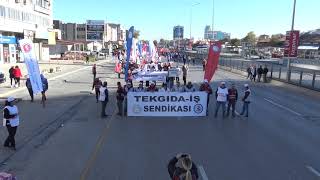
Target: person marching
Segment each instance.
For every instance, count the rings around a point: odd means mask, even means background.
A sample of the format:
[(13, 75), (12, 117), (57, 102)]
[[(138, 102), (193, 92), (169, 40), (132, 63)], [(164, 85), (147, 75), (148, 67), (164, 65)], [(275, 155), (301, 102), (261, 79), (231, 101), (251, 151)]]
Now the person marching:
[(166, 83), (163, 83), (162, 88), (160, 88), (159, 92), (170, 92), (170, 89), (168, 88)]
[(121, 82), (117, 82), (117, 86), (116, 97), (117, 101), (118, 111), (117, 115), (122, 116), (123, 112), (123, 103), (125, 95), (124, 96), (124, 91), (122, 87)]
[(184, 86), (185, 86), (187, 82), (187, 78), (188, 68), (186, 65), (183, 65), (182, 69), (183, 75)]
[(94, 64), (92, 68), (93, 79), (95, 80), (96, 78), (97, 71), (96, 64)]
[(257, 70), (258, 78), (258, 82), (261, 82), (261, 78), (263, 73), (263, 69), (261, 65), (260, 66)]
[(44, 76), (42, 73), (41, 75), (40, 75), (43, 88), (43, 91), (41, 92), (42, 96), (42, 100), (41, 102), (44, 108), (45, 108), (46, 104), (47, 103), (45, 103), (47, 99), (46, 96), (46, 92), (48, 89), (48, 81)]
[(14, 66), (12, 66), (9, 70), (9, 75), (11, 88), (13, 88), (14, 87), (13, 82), (15, 82), (14, 68)]
[(257, 69), (255, 65), (251, 67), (251, 81), (254, 81), (255, 83), (257, 74)]
[(100, 90), (99, 97), (99, 101), (101, 102), (102, 106), (101, 117), (103, 118), (107, 117), (107, 116), (105, 112), (107, 104), (109, 99), (109, 95), (107, 87), (107, 82), (104, 82), (102, 86), (100, 87), (99, 92)]
[(26, 81), (26, 86), (28, 91), (31, 98), (31, 102), (35, 101), (34, 100), (34, 96), (31, 82), (29, 76)]
[(9, 134), (6, 140), (5, 139), (4, 147), (9, 147), (13, 149), (14, 150), (16, 150), (15, 137), (20, 120), (19, 118), (19, 114), (18, 107), (15, 105), (14, 104), (15, 98), (11, 97), (7, 97), (9, 98), (5, 101), (5, 106), (3, 112), (4, 117), (3, 122), (3, 126), (6, 126), (7, 128), (8, 134)]
[(269, 71), (266, 65), (265, 68), (263, 70), (263, 79), (264, 83), (267, 83), (267, 75)]
[(225, 116), (226, 108), (226, 104), (228, 96), (228, 90), (225, 85), (225, 82), (221, 82), (220, 87), (217, 88), (216, 93), (216, 100), (217, 100), (216, 104), (215, 115), (213, 116), (217, 117), (218, 112), (220, 108), (221, 105), (222, 107), (223, 115), (223, 119)]
[(199, 177), (198, 173), (198, 169), (196, 165), (192, 160), (190, 155), (188, 154), (179, 154), (177, 155), (169, 161), (168, 166), (168, 172), (172, 180), (197, 180)]
[(227, 114), (227, 118), (229, 115), (230, 109), (232, 106), (232, 117), (235, 117), (235, 111), (236, 103), (238, 99), (238, 92), (236, 88), (234, 83), (233, 82), (231, 89), (228, 90), (228, 101)]
[(147, 90), (149, 92), (157, 92), (158, 90), (155, 84), (156, 83), (152, 81), (150, 85)]
[(208, 110), (210, 98), (210, 96), (213, 92), (212, 93), (212, 89), (207, 79), (205, 79), (204, 82), (200, 87), (200, 91), (204, 91), (208, 94), (207, 99), (207, 116), (208, 114)]
[(124, 96), (125, 94), (124, 103), (124, 114), (127, 115), (127, 105), (128, 101), (127, 96), (129, 92), (134, 92), (134, 89), (132, 83), (128, 81), (126, 85), (124, 87)]
[(145, 92), (145, 90), (143, 86), (143, 82), (140, 82), (138, 88), (135, 89), (135, 92)]
[(15, 87), (20, 87), (20, 80), (22, 76), (22, 74), (20, 68), (17, 66), (16, 66), (13, 72), (14, 72), (15, 83)]
[(242, 97), (243, 105), (243, 109), (240, 115), (244, 115), (245, 113), (245, 117), (248, 117), (249, 113), (249, 104), (251, 103), (250, 99), (251, 91), (248, 84), (246, 84), (244, 85), (245, 89), (245, 94), (243, 98)]
[(192, 82), (189, 81), (187, 85), (185, 86), (184, 91), (185, 92), (195, 92), (196, 90), (192, 83)]
[(181, 86), (179, 81), (177, 81), (175, 86), (173, 87), (171, 91), (174, 92), (185, 92), (185, 90), (183, 86)]
[(94, 83), (93, 81), (92, 91), (95, 90), (96, 100), (97, 104), (98, 103), (98, 99), (100, 95), (100, 87), (102, 86), (102, 82), (99, 78), (95, 78)]

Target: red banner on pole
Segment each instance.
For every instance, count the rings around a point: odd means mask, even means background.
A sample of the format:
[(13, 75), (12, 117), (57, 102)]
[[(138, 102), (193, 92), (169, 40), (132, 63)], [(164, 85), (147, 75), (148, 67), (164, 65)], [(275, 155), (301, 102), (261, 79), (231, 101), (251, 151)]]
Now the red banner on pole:
[(222, 43), (218, 41), (219, 42), (210, 42), (210, 46), (209, 51), (207, 62), (205, 69), (205, 72), (204, 79), (209, 81), (210, 82), (218, 66), (220, 54), (221, 52)]
[(285, 52), (285, 57), (297, 57), (298, 53), (299, 39), (300, 32), (298, 31), (287, 31), (286, 35)]

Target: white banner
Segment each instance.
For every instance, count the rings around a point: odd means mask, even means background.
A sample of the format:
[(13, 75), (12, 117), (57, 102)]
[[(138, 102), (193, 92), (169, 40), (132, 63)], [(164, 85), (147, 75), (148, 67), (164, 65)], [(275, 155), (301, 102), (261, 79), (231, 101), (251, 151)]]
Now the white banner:
[(128, 101), (127, 108), (128, 112), (128, 116), (151, 116), (156, 117), (154, 116), (165, 117), (183, 117), (183, 116), (187, 117), (206, 116), (207, 106), (207, 93), (203, 92), (187, 92), (183, 93), (175, 92), (157, 92), (153, 93), (149, 92), (129, 92), (127, 98), (128, 98), (127, 103)]
[(40, 71), (39, 66), (36, 57), (33, 46), (33, 42), (29, 39), (23, 39), (19, 41), (19, 42), (24, 58), (25, 63), (28, 71), (28, 73), (32, 87), (34, 95), (35, 94), (41, 93), (43, 91), (42, 80), (41, 82)]
[(167, 75), (168, 77), (168, 72), (166, 71), (155, 71), (151, 72), (145, 71), (140, 71), (138, 72), (133, 74), (133, 79), (136, 81), (160, 81), (165, 82), (166, 80)]

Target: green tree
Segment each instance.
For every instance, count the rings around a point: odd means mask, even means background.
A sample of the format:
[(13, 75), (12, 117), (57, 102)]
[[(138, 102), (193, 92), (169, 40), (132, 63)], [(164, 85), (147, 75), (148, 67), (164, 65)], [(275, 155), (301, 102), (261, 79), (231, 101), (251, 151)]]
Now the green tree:
[(255, 45), (256, 41), (256, 36), (254, 32), (252, 31), (248, 33), (247, 36), (242, 39), (244, 42), (248, 42), (252, 44), (253, 45)]
[(272, 36), (270, 42), (270, 46), (273, 47), (281, 47), (285, 44), (284, 43), (283, 41), (280, 41), (279, 37), (276, 36)]
[(241, 43), (240, 39), (234, 38), (235, 39), (231, 39), (230, 42), (231, 45), (237, 47), (241, 45)]

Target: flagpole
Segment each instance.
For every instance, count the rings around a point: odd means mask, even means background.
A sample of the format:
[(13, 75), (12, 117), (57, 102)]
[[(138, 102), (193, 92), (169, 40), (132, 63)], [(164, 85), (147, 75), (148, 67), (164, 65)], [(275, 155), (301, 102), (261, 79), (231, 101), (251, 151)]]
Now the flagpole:
[[(294, 29), (295, 18), (296, 6), (296, 0), (294, 0), (293, 9), (292, 19), (291, 30), (291, 34), (293, 33)], [(289, 56), (288, 56), (287, 71), (287, 75), (286, 80), (289, 82), (291, 78), (290, 75), (291, 77), (291, 60)]]
[(214, 0), (212, 0), (212, 37), (214, 41)]

